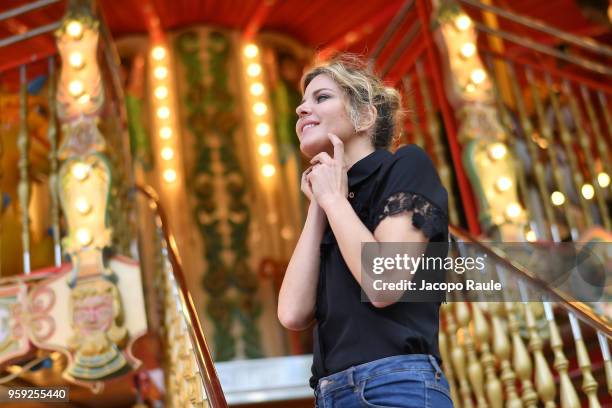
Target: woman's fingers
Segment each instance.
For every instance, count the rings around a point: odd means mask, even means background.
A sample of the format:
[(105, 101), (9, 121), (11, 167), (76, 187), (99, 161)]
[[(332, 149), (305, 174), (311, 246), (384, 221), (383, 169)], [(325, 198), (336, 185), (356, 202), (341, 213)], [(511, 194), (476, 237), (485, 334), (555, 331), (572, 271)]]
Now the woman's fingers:
[(342, 140), (336, 135), (332, 133), (328, 133), (328, 136), (333, 146), (334, 150), (334, 156), (333, 160), (342, 168), (344, 165), (344, 146)]
[(321, 152), (316, 155), (311, 159), (310, 163), (314, 165), (319, 164), (324, 164), (333, 165), (334, 163), (334, 159), (333, 159), (325, 152)]

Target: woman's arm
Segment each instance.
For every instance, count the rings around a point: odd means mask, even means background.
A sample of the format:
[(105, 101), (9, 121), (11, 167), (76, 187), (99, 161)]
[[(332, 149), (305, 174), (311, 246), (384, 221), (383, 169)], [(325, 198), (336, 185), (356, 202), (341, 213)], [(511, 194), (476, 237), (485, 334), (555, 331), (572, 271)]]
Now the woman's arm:
[(309, 326), (314, 318), (315, 305), (320, 263), (320, 245), (326, 224), (325, 214), (321, 208), (315, 201), (311, 199), (305, 224), (286, 271), (280, 291), (277, 314), (282, 325), (291, 330), (301, 330)]
[[(346, 198), (341, 196), (336, 197), (322, 201), (323, 208), (326, 214), (339, 246), (340, 251), (353, 276), (367, 294), (372, 293), (372, 287), (365, 287), (361, 274), (361, 259), (362, 243), (406, 242), (423, 244), (421, 248), (417, 245), (410, 246), (414, 257), (421, 255), (425, 250), (428, 240), (420, 229), (415, 228), (412, 222), (412, 212), (405, 212), (384, 218), (378, 225), (373, 234), (368, 229), (361, 221)], [(388, 296), (380, 296), (383, 300), (372, 299), (372, 304), (376, 307), (386, 307), (399, 299), (402, 293), (398, 293), (392, 301)], [(412, 277), (408, 274), (407, 278)]]

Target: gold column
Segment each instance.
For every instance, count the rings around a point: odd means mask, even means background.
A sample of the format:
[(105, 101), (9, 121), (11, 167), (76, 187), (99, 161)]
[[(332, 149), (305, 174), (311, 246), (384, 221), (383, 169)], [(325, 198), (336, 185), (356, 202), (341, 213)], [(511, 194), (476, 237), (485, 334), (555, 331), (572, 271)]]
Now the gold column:
[(550, 346), (554, 354), (554, 361), (553, 366), (559, 375), (560, 391), (560, 402), (561, 408), (580, 408), (580, 401), (568, 373), (569, 363), (563, 352), (563, 343), (555, 319), (551, 304), (547, 301), (543, 302), (546, 317), (550, 333)]
[(458, 330), (450, 303), (443, 308), (446, 324), (446, 331), (450, 337), (451, 349), (451, 358), (454, 370), (457, 374), (461, 396), (461, 404), (463, 408), (472, 408), (474, 407), (471, 395), (471, 389), (466, 375), (465, 356), (463, 348), (463, 341), (465, 337), (463, 330), (459, 331)]
[(464, 342), (467, 354), (468, 364), (467, 370), (469, 379), (473, 390), (477, 400), (477, 407), (482, 408), (487, 407), (487, 404), (484, 393), (482, 368), (477, 357), (472, 333), (470, 331), (470, 310), (465, 302), (454, 302), (456, 318), (464, 334)]
[(607, 388), (609, 394), (612, 395), (612, 359), (610, 355), (610, 351), (608, 341), (606, 336), (598, 330), (597, 334), (598, 338), (603, 357)]
[[(456, 408), (460, 408), (459, 401), (455, 379), (454, 371), (452, 365), (452, 361), (449, 353), (447, 335), (442, 327), (439, 332), (439, 346), (440, 352), (443, 362), (443, 370), (447, 378), (448, 382), (450, 386), (451, 397)], [(440, 307), (444, 309), (449, 306), (446, 304), (444, 304)]]
[(49, 120), (47, 136), (50, 146), (48, 157), (50, 166), (49, 183), (49, 188), (51, 200), (50, 217), (54, 247), (54, 256), (55, 266), (60, 266), (62, 261), (60, 238), (59, 211), (59, 203), (58, 168), (57, 143), (56, 104), (55, 100), (56, 92), (56, 81), (55, 62), (53, 57), (50, 57), (48, 63), (49, 80), (48, 93), (48, 98)]
[(501, 380), (503, 381), (506, 394), (506, 408), (522, 408), (522, 403), (517, 393), (515, 384), (516, 376), (512, 368), (510, 361), (510, 344), (507, 337), (507, 331), (502, 321), (502, 317), (504, 312), (504, 308), (502, 303), (492, 303), (489, 307), (492, 314), (491, 318), (492, 322), (493, 348), (495, 354), (500, 362), (501, 370)]
[(29, 174), (28, 170), (29, 164), (29, 140), (27, 124), (27, 87), (26, 68), (23, 64), (20, 68), (20, 95), (19, 100), (20, 106), (19, 110), (20, 116), (20, 125), (17, 143), (19, 150), (19, 159), (18, 164), (19, 172), (18, 193), (21, 212), (21, 229), (23, 265), (24, 274), (29, 274), (31, 270), (30, 260), (29, 207), (30, 192), (29, 187)]
[(589, 408), (600, 408), (601, 406), (597, 397), (597, 391), (598, 385), (592, 374), (591, 362), (584, 342), (579, 324), (577, 319), (573, 313), (568, 313), (569, 318), (575, 343), (578, 364), (581, 370), (583, 379), (582, 386), (582, 390), (587, 396), (589, 404)]
[(537, 394), (535, 393), (531, 379), (532, 375), (532, 364), (530, 356), (522, 340), (519, 329), (519, 323), (515, 315), (515, 303), (511, 302), (504, 302), (508, 321), (508, 327), (511, 333), (512, 345), (512, 358), (515, 371), (522, 384), (522, 400), (525, 407), (534, 408), (537, 406)]
[(481, 362), (485, 369), (486, 381), (485, 389), (489, 405), (494, 408), (501, 408), (503, 405), (503, 396), (500, 382), (496, 373), (494, 356), (491, 354), (489, 342), (490, 342), (490, 333), (488, 325), (483, 313), (480, 309), (482, 304), (478, 302), (471, 303), (473, 312), (473, 316), (474, 332), (480, 346), (481, 354)]

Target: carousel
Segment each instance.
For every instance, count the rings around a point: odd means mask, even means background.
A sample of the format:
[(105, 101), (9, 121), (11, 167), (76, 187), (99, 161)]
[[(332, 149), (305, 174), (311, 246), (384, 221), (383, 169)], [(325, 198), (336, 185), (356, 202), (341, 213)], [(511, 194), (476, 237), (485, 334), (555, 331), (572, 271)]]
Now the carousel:
[(487, 272), (509, 284), (502, 297), (453, 294), (441, 308), (439, 344), (455, 407), (612, 407), (612, 187), (612, 5), (606, 0), (513, 1), (493, 0), (391, 0), (387, 1), (261, 0), (204, 1), (134, 0), (16, 0), (0, 4), (0, 404), (42, 406), (52, 400), (69, 406), (111, 407), (305, 407), (314, 405), (308, 382), (313, 349), (311, 328), (296, 333), (282, 328), (276, 314), (279, 288), (303, 225), (308, 204), (300, 189), (300, 176), (308, 164), (300, 151), (295, 129), (301, 77), (306, 68), (345, 52), (360, 55), (383, 80), (400, 91), (405, 115), (392, 150), (411, 143), (421, 146), (432, 159), (449, 194), (450, 252), (453, 258), (469, 255), (487, 257)]

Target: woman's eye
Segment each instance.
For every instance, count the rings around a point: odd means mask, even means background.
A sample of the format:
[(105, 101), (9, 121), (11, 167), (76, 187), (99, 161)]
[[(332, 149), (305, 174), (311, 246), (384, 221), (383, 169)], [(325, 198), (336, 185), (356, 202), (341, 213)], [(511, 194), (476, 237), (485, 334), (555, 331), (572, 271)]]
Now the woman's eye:
[(329, 98), (329, 96), (324, 94), (317, 96), (316, 101), (319, 103)]

